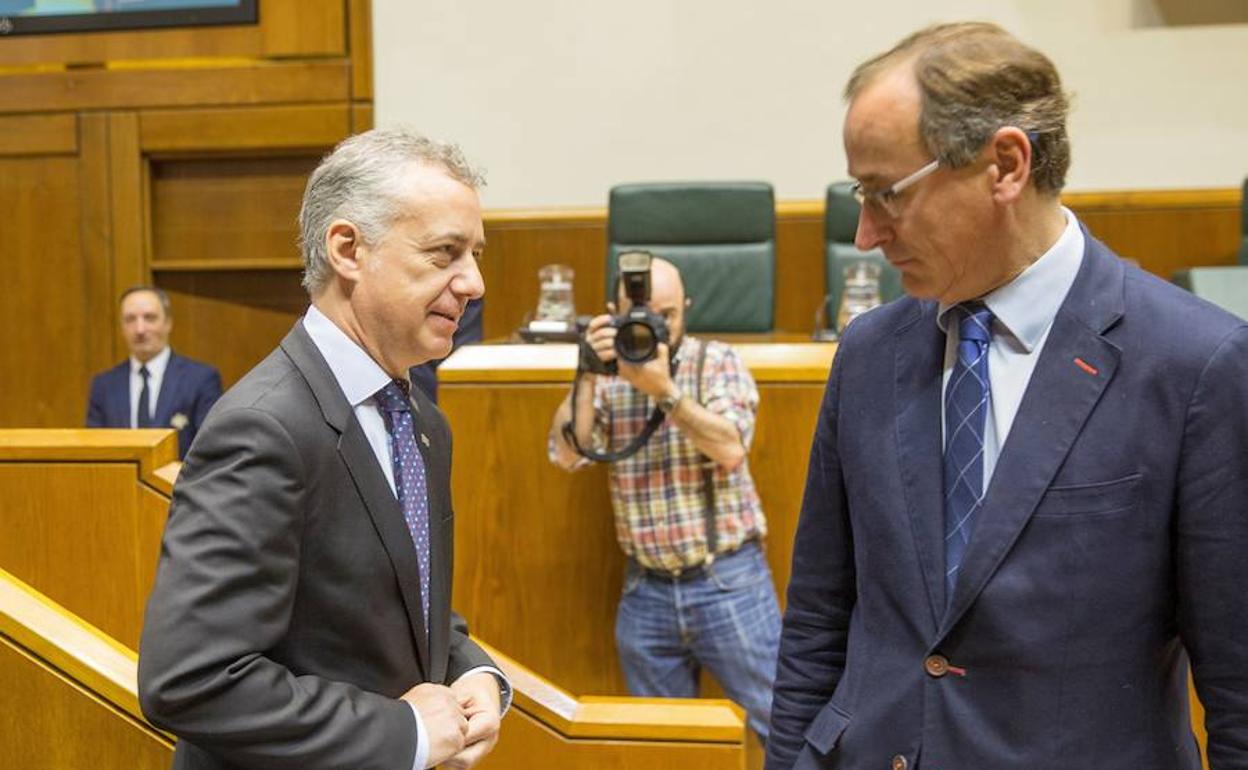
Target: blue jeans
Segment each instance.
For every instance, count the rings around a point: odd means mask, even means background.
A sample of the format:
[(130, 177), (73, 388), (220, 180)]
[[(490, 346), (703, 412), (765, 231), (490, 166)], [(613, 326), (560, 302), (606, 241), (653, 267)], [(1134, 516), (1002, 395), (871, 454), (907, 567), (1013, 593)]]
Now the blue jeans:
[(616, 640), (620, 661), (631, 693), (636, 696), (697, 698), (700, 670), (704, 666), (732, 700), (746, 709), (749, 726), (766, 742), (781, 623), (777, 599), (766, 559), (758, 542), (750, 542), (731, 554), (721, 556), (700, 575), (676, 580), (649, 574), (630, 560), (617, 613)]

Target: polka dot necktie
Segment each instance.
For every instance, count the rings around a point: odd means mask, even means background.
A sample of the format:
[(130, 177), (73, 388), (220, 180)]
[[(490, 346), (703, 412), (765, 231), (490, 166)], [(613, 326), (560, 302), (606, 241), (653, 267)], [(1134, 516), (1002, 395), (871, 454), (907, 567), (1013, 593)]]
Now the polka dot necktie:
[(960, 321), (956, 360), (945, 393), (945, 452), (944, 456), (945, 540), (947, 596), (951, 600), (958, 572), (968, 545), (984, 494), (984, 433), (990, 393), (988, 370), (988, 353), (992, 312), (980, 303), (976, 302), (956, 306), (949, 312)]
[(430, 535), (426, 471), (423, 458), (417, 448), (408, 382), (395, 380), (391, 382), (374, 395), (381, 412), (389, 435), (397, 497), (408, 529), (416, 549), (419, 564), (422, 605), (426, 629), (429, 629), (430, 579)]

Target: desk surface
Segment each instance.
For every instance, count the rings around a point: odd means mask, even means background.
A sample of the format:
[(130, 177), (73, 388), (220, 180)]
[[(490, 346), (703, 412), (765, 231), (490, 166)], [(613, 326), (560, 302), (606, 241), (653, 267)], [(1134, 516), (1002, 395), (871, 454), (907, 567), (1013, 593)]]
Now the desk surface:
[[(568, 382), (573, 378), (577, 357), (575, 344), (485, 344), (464, 346), (458, 350), (439, 367), (439, 379), (443, 384), (492, 382), (501, 383)], [(794, 342), (790, 343), (745, 343), (733, 345), (757, 382), (822, 382), (826, 380), (836, 348), (835, 343)]]

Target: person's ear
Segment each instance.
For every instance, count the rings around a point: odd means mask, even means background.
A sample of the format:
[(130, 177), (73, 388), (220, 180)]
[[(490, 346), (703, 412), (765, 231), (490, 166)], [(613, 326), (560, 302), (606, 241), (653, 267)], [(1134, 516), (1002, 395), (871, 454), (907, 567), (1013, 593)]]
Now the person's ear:
[(361, 233), (354, 224), (346, 220), (334, 220), (327, 229), (325, 237), (327, 255), (331, 267), (336, 275), (351, 282), (355, 282), (363, 268), (364, 245)]
[(1007, 126), (997, 130), (986, 149), (989, 155), (991, 177), (990, 182), (994, 201), (1003, 204), (1011, 203), (1021, 197), (1029, 182), (1031, 174), (1032, 148), (1027, 134), (1017, 127)]

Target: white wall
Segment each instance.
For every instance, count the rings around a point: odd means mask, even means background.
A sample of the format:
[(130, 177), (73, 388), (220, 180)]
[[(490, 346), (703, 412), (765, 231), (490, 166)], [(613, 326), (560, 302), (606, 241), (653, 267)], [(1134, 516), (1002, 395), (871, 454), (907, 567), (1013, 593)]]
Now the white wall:
[(1068, 190), (1236, 187), (1248, 172), (1248, 23), (1213, 26), (1156, 26), (1158, 0), (958, 0), (939, 4), (926, 0), (611, 0), (464, 1), (373, 0), (377, 126), (405, 123), (427, 134), (454, 140), (489, 174), (483, 201), (488, 208), (605, 204), (607, 188), (617, 182), (682, 178), (770, 180), (782, 199), (821, 199), (827, 182), (846, 176), (840, 129), (844, 113), (841, 90), (853, 66), (926, 23), (959, 19), (995, 20), (1054, 59), (1076, 101), (1071, 120), (1074, 159)]

